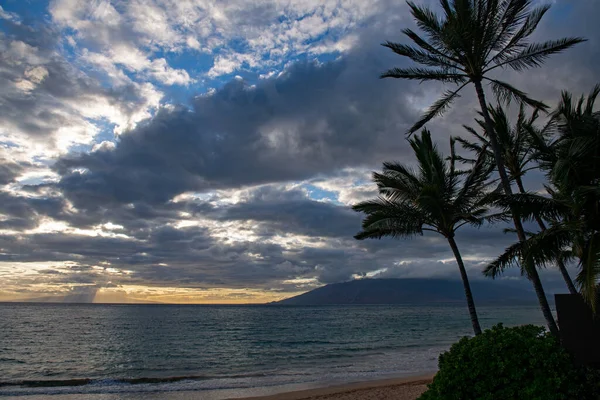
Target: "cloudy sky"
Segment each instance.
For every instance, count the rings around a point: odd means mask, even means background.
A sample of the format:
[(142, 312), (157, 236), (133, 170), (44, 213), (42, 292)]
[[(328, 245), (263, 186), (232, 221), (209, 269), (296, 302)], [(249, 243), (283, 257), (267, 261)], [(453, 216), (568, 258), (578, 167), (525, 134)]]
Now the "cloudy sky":
[[(83, 301), (260, 302), (283, 298), (327, 283), (344, 281), (360, 275), (399, 277), (457, 276), (450, 250), (441, 238), (429, 235), (409, 241), (354, 241), (361, 219), (348, 206), (374, 194), (369, 174), (385, 160), (412, 161), (403, 132), (438, 95), (442, 86), (378, 79), (380, 72), (407, 63), (378, 44), (386, 40), (402, 40), (400, 29), (414, 26), (404, 2), (392, 0), (2, 0), (0, 10), (0, 300), (63, 299)], [(539, 39), (581, 35), (592, 40), (551, 60), (542, 68), (521, 74), (503, 73), (505, 79), (552, 105), (562, 89), (583, 93), (600, 80), (599, 2), (595, 0), (556, 0), (535, 36)], [(477, 230), (467, 228), (457, 237), (474, 279), (480, 279), (480, 268), (514, 239), (497, 228)], [(463, 134), (461, 124), (471, 122), (476, 108), (470, 88), (452, 111), (428, 126), (444, 149), (450, 135)], [(552, 270), (543, 273), (550, 287), (561, 284)], [(527, 181), (532, 189), (539, 187), (539, 179), (531, 175)]]

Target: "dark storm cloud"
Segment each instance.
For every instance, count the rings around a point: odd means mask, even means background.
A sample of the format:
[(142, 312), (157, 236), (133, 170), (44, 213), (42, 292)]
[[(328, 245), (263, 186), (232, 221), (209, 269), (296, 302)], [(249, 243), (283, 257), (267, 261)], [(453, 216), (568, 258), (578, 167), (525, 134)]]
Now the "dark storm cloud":
[(0, 165), (0, 185), (6, 185), (10, 183), (14, 182), (15, 178), (17, 178), (25, 168), (21, 165), (17, 163), (13, 162), (2, 162)]
[(0, 191), (0, 214), (4, 215), (6, 219), (0, 221), (0, 229), (17, 230), (22, 230), (34, 228), (38, 223), (40, 216), (60, 217), (62, 211), (64, 206), (64, 199), (49, 197), (33, 198), (11, 194), (7, 192)]
[[(342, 59), (324, 64), (301, 62), (290, 66), (281, 76), (259, 81), (254, 87), (238, 80), (232, 81), (212, 95), (198, 97), (193, 101), (192, 108), (163, 109), (151, 120), (123, 136), (115, 149), (103, 149), (90, 154), (72, 155), (61, 159), (54, 168), (63, 176), (59, 186), (79, 207), (90, 207), (105, 202), (128, 203), (143, 199), (151, 203), (164, 203), (181, 192), (193, 190), (197, 191), (281, 181), (305, 179), (318, 173), (329, 173), (344, 166), (373, 165), (382, 160), (404, 158), (408, 155), (403, 133), (418, 115), (410, 105), (413, 99), (438, 86), (420, 86), (416, 83), (377, 79), (378, 74), (387, 68), (404, 65), (406, 61), (377, 46), (382, 39), (403, 40), (396, 29), (390, 24), (379, 25), (380, 30), (376, 36), (367, 30), (359, 45)], [(431, 128), (440, 138), (461, 133), (460, 124), (470, 121), (475, 107), (472, 87), (464, 90), (464, 98), (444, 120), (433, 121)], [(557, 99), (560, 79), (549, 80), (544, 77), (560, 71), (557, 65), (518, 75), (508, 74), (523, 82), (523, 87), (535, 95), (555, 96), (547, 102)], [(583, 48), (587, 43), (570, 53), (570, 57), (559, 56), (562, 71), (567, 63), (572, 74), (583, 70), (587, 85), (591, 84), (588, 74), (594, 60)], [(583, 1), (571, 6), (570, 15), (574, 21), (583, 21), (584, 29), (576, 28), (577, 34), (592, 36), (598, 28), (592, 22), (592, 1)], [(552, 30), (563, 3), (558, 5), (540, 28), (539, 40), (559, 37), (559, 33)], [(545, 94), (539, 86), (537, 79), (558, 82)], [(562, 26), (571, 25), (562, 20)], [(440, 146), (447, 147), (445, 139)]]
[(269, 187), (264, 187), (253, 192), (252, 196), (248, 201), (229, 207), (224, 207), (224, 212), (221, 217), (222, 220), (254, 220), (262, 223), (259, 230), (264, 229), (265, 234), (285, 233), (300, 234), (310, 236), (350, 237), (355, 234), (360, 224), (361, 216), (344, 206), (311, 200), (302, 192), (298, 190), (283, 191), (279, 188)]
[(95, 204), (109, 202), (125, 203), (143, 199), (156, 203), (165, 202), (181, 192), (193, 190), (199, 191), (271, 182), (303, 179), (322, 172), (330, 172), (346, 166), (372, 164), (383, 158), (406, 155), (406, 148), (402, 133), (415, 114), (408, 107), (399, 107), (410, 93), (376, 79), (379, 70), (365, 60), (350, 58), (323, 64), (304, 62), (290, 66), (282, 76), (260, 81), (255, 88), (235, 79), (212, 95), (195, 98), (192, 109), (161, 110), (153, 119), (122, 136), (115, 149), (104, 149), (88, 154), (64, 157), (54, 167), (63, 176), (58, 187), (79, 206), (91, 207)]
[[(413, 260), (421, 258), (432, 260), (452, 257), (447, 244), (440, 236), (428, 235), (410, 240), (355, 241), (351, 236), (359, 227), (361, 216), (345, 207), (309, 200), (298, 191), (283, 192), (270, 189), (260, 188), (241, 204), (225, 207), (214, 222), (254, 221), (259, 226), (252, 231), (262, 238), (258, 241), (232, 242), (213, 238), (210, 231), (204, 228), (192, 227), (176, 229), (151, 220), (146, 221), (150, 228), (139, 232), (135, 240), (116, 237), (98, 237), (60, 233), (32, 234), (18, 238), (8, 235), (0, 236), (0, 248), (4, 249), (2, 261), (24, 262), (70, 260), (98, 265), (107, 262), (113, 267), (133, 271), (129, 276), (114, 278), (123, 284), (128, 283), (185, 286), (190, 287), (207, 286), (282, 288), (294, 289), (294, 285), (281, 285), (281, 281), (298, 277), (317, 278), (324, 283), (350, 279), (354, 274), (382, 268), (398, 269), (398, 274), (408, 276), (420, 273), (424, 276), (443, 272), (427, 267), (415, 272), (408, 268), (394, 266), (394, 262), (401, 260)], [(484, 240), (480, 240), (481, 232), (464, 231), (468, 234), (458, 237), (465, 254), (475, 253)], [(297, 234), (306, 235), (306, 242), (288, 248), (276, 242), (277, 237)], [(504, 236), (499, 229), (485, 233), (486, 239), (500, 245)], [(131, 233), (126, 230), (115, 229), (115, 233)], [(69, 274), (59, 277), (69, 280)], [(329, 226), (320, 229), (320, 224)]]

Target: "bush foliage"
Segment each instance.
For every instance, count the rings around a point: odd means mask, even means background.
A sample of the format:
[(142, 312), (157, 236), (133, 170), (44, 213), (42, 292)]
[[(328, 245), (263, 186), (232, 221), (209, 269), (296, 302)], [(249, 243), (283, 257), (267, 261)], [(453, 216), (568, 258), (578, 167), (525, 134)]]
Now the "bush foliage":
[(555, 400), (590, 399), (596, 397), (589, 393), (589, 386), (585, 384), (586, 376), (583, 370), (575, 365), (571, 357), (555, 338), (540, 327), (529, 325), (511, 328), (505, 328), (500, 324), (475, 337), (462, 339), (439, 357), (439, 370), (429, 388), (418, 400), (467, 400), (471, 399), (484, 400)]

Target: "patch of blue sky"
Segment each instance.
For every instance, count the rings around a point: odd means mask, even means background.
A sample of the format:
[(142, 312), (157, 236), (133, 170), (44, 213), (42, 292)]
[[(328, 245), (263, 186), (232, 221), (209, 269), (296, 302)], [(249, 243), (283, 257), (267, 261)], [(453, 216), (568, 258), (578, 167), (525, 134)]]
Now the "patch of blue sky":
[(182, 51), (176, 52), (159, 50), (154, 52), (152, 55), (152, 59), (160, 58), (164, 58), (170, 67), (176, 69), (183, 69), (187, 71), (189, 75), (193, 78), (209, 71), (213, 64), (214, 57), (210, 54), (192, 49), (187, 49)]
[(554, 4), (550, 10), (550, 14), (556, 17), (567, 17), (567, 14), (571, 13), (574, 9), (575, 6), (574, 6), (573, 2), (562, 2)]
[(99, 131), (94, 137), (91, 143), (85, 143), (76, 144), (70, 147), (69, 150), (70, 153), (89, 153), (95, 145), (104, 142), (110, 142), (114, 143), (117, 141), (117, 137), (114, 132), (115, 124), (110, 122), (103, 118), (99, 119), (87, 119), (87, 121), (93, 124)]
[(16, 149), (20, 147), (20, 145), (8, 140), (0, 140), (0, 147), (3, 147), (7, 149)]
[(55, 159), (40, 155), (36, 155), (31, 158), (31, 159), (34, 164), (44, 165), (48, 166), (52, 165), (56, 161)]
[(163, 102), (173, 104), (188, 104), (193, 97), (207, 92), (212, 87), (207, 81), (205, 74), (209, 71), (213, 64), (213, 56), (206, 53), (194, 50), (187, 50), (179, 52), (173, 52), (161, 51), (155, 52), (152, 56), (153, 59), (164, 58), (171, 69), (185, 70), (193, 81), (187, 85), (165, 85), (155, 80), (149, 80), (164, 93)]
[(99, 129), (99, 133), (94, 137), (94, 143), (100, 143), (104, 141), (112, 142), (116, 142), (116, 136), (114, 132), (115, 124), (108, 121), (107, 119), (102, 118), (100, 119), (88, 120), (92, 123)]
[(37, 176), (33, 176), (35, 177), (27, 177), (23, 179), (18, 179), (18, 183), (23, 187), (28, 186), (35, 186), (47, 183), (52, 180), (55, 180), (56, 178), (52, 179), (48, 179), (47, 175), (43, 177)]
[(241, 78), (250, 85), (258, 83), (261, 77), (268, 76), (273, 73), (277, 74), (285, 69), (288, 65), (299, 62), (304, 62), (317, 61), (320, 63), (325, 63), (337, 60), (341, 56), (339, 52), (316, 54), (303, 53), (288, 57), (276, 64), (268, 63), (252, 68), (246, 63), (242, 64), (238, 69), (228, 74), (221, 75), (211, 79), (207, 77), (207, 87), (219, 88), (229, 82), (237, 76)]
[(22, 20), (34, 20), (38, 21), (46, 18), (47, 14), (47, 2), (38, 0), (3, 0), (0, 4), (5, 11), (18, 14)]
[(309, 199), (317, 201), (325, 201), (330, 202), (337, 205), (342, 205), (338, 198), (338, 194), (336, 192), (325, 190), (311, 184), (305, 184), (301, 186), (307, 191)]

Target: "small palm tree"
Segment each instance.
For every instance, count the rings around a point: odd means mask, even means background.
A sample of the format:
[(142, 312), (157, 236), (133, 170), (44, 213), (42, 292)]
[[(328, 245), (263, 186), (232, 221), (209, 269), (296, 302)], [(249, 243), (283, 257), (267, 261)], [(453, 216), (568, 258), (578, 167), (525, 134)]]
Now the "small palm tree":
[(552, 115), (551, 121), (543, 134), (532, 135), (532, 144), (536, 149), (538, 158), (552, 185), (547, 187), (549, 197), (531, 194), (523, 194), (508, 196), (501, 198), (500, 205), (517, 209), (522, 217), (528, 218), (535, 214), (544, 216), (551, 223), (548, 229), (530, 237), (526, 241), (517, 243), (510, 247), (486, 269), (485, 274), (495, 277), (506, 268), (515, 264), (515, 260), (525, 257), (538, 265), (542, 265), (559, 260), (576, 259), (580, 270), (576, 280), (580, 288), (580, 292), (592, 307), (596, 308), (597, 286), (600, 275), (600, 112), (594, 110), (595, 101), (600, 92), (600, 86), (596, 85), (586, 100), (583, 96), (574, 104), (571, 93), (563, 93), (561, 102)]
[[(523, 104), (520, 108), (516, 121), (513, 125), (501, 104), (495, 106), (489, 105), (488, 110), (502, 155), (505, 166), (510, 180), (515, 182), (520, 192), (525, 192), (522, 178), (528, 170), (534, 155), (534, 151), (529, 142), (529, 131), (537, 129), (535, 123), (539, 116), (539, 112), (536, 108), (528, 117)], [(485, 127), (485, 121), (481, 119), (474, 119), (481, 129), (481, 134), (475, 129), (466, 125), (462, 126), (477, 140), (473, 142), (459, 136), (454, 139), (461, 144), (463, 148), (479, 155), (485, 147), (489, 158), (493, 160), (494, 156), (491, 150), (491, 145)], [(473, 159), (465, 159), (459, 158), (462, 162), (473, 163)], [(484, 113), (478, 112), (481, 117)]]
[[(541, 66), (549, 56), (567, 49), (585, 40), (581, 38), (566, 38), (538, 43), (529, 43), (530, 37), (549, 8), (548, 4), (533, 9), (531, 0), (440, 0), (443, 17), (439, 16), (433, 11), (409, 1), (408, 4), (419, 28), (424, 32), (426, 39), (410, 29), (402, 31), (416, 46), (387, 42), (383, 44), (399, 55), (407, 57), (426, 68), (394, 68), (384, 73), (381, 77), (387, 77), (425, 81), (435, 81), (457, 85), (456, 89), (448, 90), (434, 103), (420, 120), (409, 129), (409, 133), (415, 133), (429, 121), (447, 110), (463, 88), (472, 83), (476, 91), (503, 188), (506, 194), (512, 194), (512, 189), (505, 168), (500, 148), (493, 130), (493, 123), (487, 111), (487, 103), (483, 86), (484, 82), (489, 83), (497, 97), (508, 102), (515, 100), (543, 110), (547, 107), (506, 82), (498, 80), (490, 75), (497, 69), (512, 69), (518, 71)], [(526, 272), (533, 285), (549, 328), (553, 334), (558, 334), (558, 329), (546, 298), (542, 284), (535, 266), (524, 265)], [(513, 212), (513, 220), (519, 240), (526, 240), (526, 235), (520, 220)]]
[(490, 195), (487, 191), (487, 181), (492, 169), (481, 158), (466, 174), (456, 170), (454, 160), (446, 161), (431, 140), (431, 134), (425, 129), (421, 135), (410, 140), (410, 144), (417, 158), (419, 170), (415, 171), (399, 163), (384, 163), (383, 173), (374, 173), (373, 177), (379, 189), (380, 197), (357, 204), (352, 209), (367, 214), (362, 225), (363, 230), (354, 237), (358, 239), (390, 237), (397, 238), (408, 238), (417, 235), (422, 235), (424, 231), (431, 231), (443, 235), (449, 243), (457, 262), (462, 280), (474, 333), (479, 334), (481, 330), (466, 270), (455, 237), (456, 230), (467, 224), (479, 226), (485, 221), (501, 219), (504, 215), (490, 215), (488, 207)]
[[(525, 107), (521, 105), (516, 122), (512, 125), (504, 109), (499, 104), (495, 107), (488, 106), (488, 112), (492, 119), (498, 142), (502, 150), (502, 154), (510, 179), (516, 182), (519, 193), (526, 194), (522, 178), (529, 169), (538, 168), (537, 164), (533, 167), (530, 166), (536, 155), (530, 138), (540, 136), (539, 130), (535, 124), (538, 117), (538, 111), (534, 110), (530, 116), (526, 116)], [(478, 140), (474, 142), (459, 137), (453, 138), (463, 146), (462, 147), (479, 155), (484, 151), (488, 152), (488, 158), (492, 159), (493, 155), (489, 149), (490, 144), (486, 134), (484, 121), (476, 119), (477, 124), (483, 129), (483, 134), (479, 134), (476, 130), (468, 126), (464, 128)], [(577, 290), (563, 261), (559, 259), (555, 262), (571, 294), (576, 294)], [(541, 231), (546, 230), (546, 225), (540, 215), (534, 213), (533, 218), (537, 223)], [(462, 157), (457, 158), (463, 162), (470, 163), (475, 161)]]

